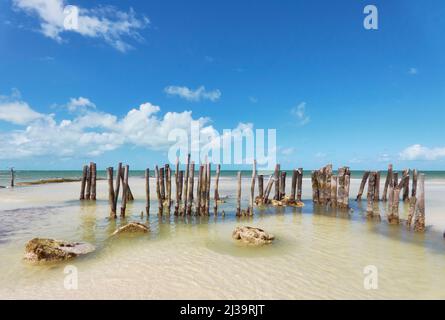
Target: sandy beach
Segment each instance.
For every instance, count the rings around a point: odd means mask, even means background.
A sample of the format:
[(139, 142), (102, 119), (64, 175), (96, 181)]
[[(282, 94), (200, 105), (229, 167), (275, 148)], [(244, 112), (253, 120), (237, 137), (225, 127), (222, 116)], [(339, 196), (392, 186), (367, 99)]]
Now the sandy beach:
[[(98, 199), (96, 203), (77, 201), (80, 187), (78, 182), (32, 186), (0, 190), (0, 257), (0, 299), (30, 298), (49, 299), (306, 299), (444, 299), (445, 276), (441, 274), (445, 266), (445, 241), (442, 236), (445, 226), (444, 200), (445, 180), (426, 180), (426, 220), (428, 227), (426, 234), (416, 234), (402, 226), (387, 225), (384, 204), (380, 204), (382, 221), (367, 221), (366, 216), (366, 199), (361, 204), (351, 200), (352, 213), (313, 208), (309, 180), (303, 180), (304, 208), (278, 208), (256, 209), (254, 218), (236, 218), (234, 214), (236, 185), (235, 177), (222, 177), (220, 184), (220, 194), (229, 196), (229, 200), (220, 206), (220, 211), (225, 210), (225, 216), (179, 218), (172, 215), (160, 217), (156, 214), (157, 203), (153, 200), (150, 217), (140, 217), (145, 207), (143, 178), (130, 178), (130, 185), (136, 200), (129, 205), (126, 221), (109, 219), (106, 181), (98, 181)], [(41, 237), (90, 242), (98, 248), (94, 253), (62, 264), (46, 266), (31, 266), (22, 260), (25, 243), (35, 237)], [(272, 245), (256, 248), (240, 245), (230, 238), (233, 228), (242, 225), (260, 227), (275, 235), (277, 239)], [(115, 229), (127, 221), (137, 221), (149, 224), (150, 233), (140, 236), (110, 237)], [(377, 267), (379, 274), (379, 290), (365, 290), (363, 269), (370, 265)], [(64, 286), (64, 267), (74, 265), (78, 271), (78, 290), (67, 290)], [(247, 206), (249, 181), (246, 177), (243, 181), (243, 207)], [(351, 185), (351, 197), (356, 195), (360, 180), (353, 179)], [(409, 208), (401, 203), (400, 218), (406, 218)], [(152, 199), (156, 199), (152, 179)]]

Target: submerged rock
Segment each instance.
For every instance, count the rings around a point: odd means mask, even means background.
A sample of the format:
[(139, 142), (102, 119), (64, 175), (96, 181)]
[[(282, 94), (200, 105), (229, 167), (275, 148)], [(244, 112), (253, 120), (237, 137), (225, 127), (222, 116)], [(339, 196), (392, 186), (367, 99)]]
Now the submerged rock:
[(270, 244), (276, 238), (271, 234), (269, 234), (265, 231), (261, 229), (247, 226), (241, 226), (243, 227), (238, 227), (233, 231), (232, 238), (236, 240), (240, 240), (245, 243), (253, 245), (259, 245)]
[(149, 230), (149, 228), (145, 225), (141, 223), (135, 222), (131, 222), (117, 229), (113, 234), (114, 235), (125, 233), (147, 233)]
[(88, 243), (71, 242), (59, 240), (35, 238), (29, 241), (26, 245), (24, 259), (30, 262), (59, 262), (74, 258), (80, 255), (83, 255), (91, 252), (95, 250), (94, 246)]

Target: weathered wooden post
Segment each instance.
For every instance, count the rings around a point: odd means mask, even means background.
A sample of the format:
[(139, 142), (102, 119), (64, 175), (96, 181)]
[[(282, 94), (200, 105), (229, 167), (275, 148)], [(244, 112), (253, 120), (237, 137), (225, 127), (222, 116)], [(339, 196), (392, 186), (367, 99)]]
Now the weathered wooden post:
[(204, 181), (204, 166), (202, 165), (200, 165), (199, 169), (197, 185), (197, 196), (196, 211), (196, 215), (201, 215), (202, 211), (202, 201), (203, 191), (204, 185), (203, 187)]
[(274, 182), (274, 177), (272, 174), (269, 178), (264, 194), (263, 200), (261, 201), (265, 204), (268, 204), (269, 202), (269, 196), (273, 186)]
[(408, 229), (410, 229), (413, 221), (414, 216), (415, 216), (417, 200), (416, 196), (412, 196), (410, 199), (409, 210), (409, 212), (407, 220), (407, 225)]
[(380, 188), (381, 174), (378, 170), (376, 173), (375, 182), (374, 193), (374, 197), (373, 201), (378, 203), (380, 200)]
[(145, 185), (146, 203), (146, 211), (147, 217), (149, 216), (150, 204), (150, 189), (149, 182), (150, 174), (150, 170), (147, 168), (145, 171)]
[(258, 186), (259, 190), (258, 193), (258, 197), (256, 199), (257, 204), (261, 204), (264, 197), (264, 176), (262, 175), (258, 175)]
[(210, 196), (211, 178), (211, 164), (209, 161), (206, 166), (206, 177), (205, 196), (205, 213), (208, 217), (209, 216), (210, 204)]
[(324, 196), (326, 204), (330, 204), (331, 200), (331, 189), (332, 171), (332, 164), (328, 164), (325, 169), (325, 187), (324, 192), (325, 196)]
[(180, 207), (182, 197), (183, 189), (183, 183), (184, 175), (184, 171), (180, 170), (178, 176), (178, 186), (177, 197), (177, 201), (175, 210), (176, 214), (179, 214), (181, 210), (181, 205)]
[(319, 201), (318, 183), (318, 171), (316, 170), (314, 171), (313, 171), (311, 175), (312, 183), (312, 198), (314, 203), (318, 203)]
[(96, 163), (92, 163), (91, 178), (91, 197), (90, 195), (91, 200), (97, 201), (96, 200), (96, 192), (97, 174), (97, 168)]
[(343, 200), (344, 200), (346, 192), (345, 185), (345, 168), (343, 167), (338, 169), (338, 189), (337, 202), (337, 206), (340, 208), (344, 208)]
[(275, 191), (274, 200), (280, 200), (280, 164), (276, 164), (274, 175), (275, 185)]
[(337, 189), (338, 177), (335, 175), (334, 174), (331, 178), (331, 191), (330, 200), (331, 198), (330, 204), (332, 207), (336, 207), (337, 205)]
[(413, 172), (412, 189), (412, 197), (416, 197), (417, 195), (417, 187), (418, 173), (417, 169), (414, 169)]
[(256, 169), (256, 164), (257, 164), (256, 160), (254, 160), (253, 165), (252, 175), (251, 184), (250, 204), (249, 211), (249, 215), (252, 216), (253, 216), (254, 212), (255, 196), (255, 188), (256, 174), (257, 176)]
[(397, 172), (393, 172), (393, 179), (392, 177), (393, 186), (394, 188), (398, 186), (399, 184), (398, 178), (398, 174)]
[(393, 171), (393, 165), (391, 164), (389, 164), (386, 179), (384, 189), (382, 197), (382, 201), (387, 201), (388, 188), (391, 183), (392, 185)]
[(187, 211), (187, 215), (191, 215), (193, 199), (194, 178), (195, 165), (194, 161), (193, 163), (192, 161), (189, 167), (190, 167), (189, 179), (188, 194)]
[(326, 203), (326, 198), (325, 200), (326, 192), (325, 194), (326, 184), (326, 168), (324, 167), (321, 169), (320, 169), (317, 176), (318, 180), (319, 203), (323, 205), (327, 204)]
[(108, 199), (110, 207), (110, 218), (115, 219), (117, 218), (116, 211), (116, 207), (114, 206), (115, 200), (115, 195), (113, 183), (113, 169), (114, 168), (111, 167), (107, 168), (107, 175), (108, 183), (109, 195)]
[(402, 196), (402, 200), (405, 202), (409, 201), (409, 191), (410, 173), (410, 169), (405, 169), (403, 172), (403, 177), (402, 179), (403, 183), (402, 187), (403, 191)]
[(286, 171), (282, 171), (281, 173), (280, 190), (280, 200), (284, 199), (285, 195), (286, 182), (286, 178), (287, 174)]
[(156, 164), (155, 169), (155, 174), (156, 186), (156, 190), (158, 201), (158, 214), (161, 215), (163, 214), (163, 201), (161, 193), (161, 189), (160, 184), (161, 184), (160, 180), (161, 180), (160, 174), (160, 170)]
[(375, 184), (376, 182), (376, 172), (372, 172), (368, 175), (369, 177), (368, 185), (367, 200), (367, 216), (369, 217), (373, 217), (374, 205)]
[(117, 204), (119, 196), (120, 189), (120, 185), (122, 169), (122, 162), (118, 163), (118, 166), (116, 174), (116, 186), (115, 190), (114, 207), (117, 212)]
[(186, 163), (185, 176), (184, 186), (183, 199), (183, 208), (184, 216), (186, 213), (187, 204), (188, 198), (188, 187), (189, 183), (190, 165), (190, 158), (191, 156), (189, 152), (188, 154)]
[(237, 210), (236, 214), (237, 216), (241, 216), (241, 181), (242, 177), (241, 175), (241, 171), (238, 171), (237, 177), (238, 182), (237, 193)]
[(219, 187), (220, 169), (220, 164), (218, 164), (216, 168), (215, 186), (214, 195), (214, 214), (217, 215), (218, 210), (219, 192)]
[[(370, 175), (370, 171), (365, 171), (363, 175), (356, 200), (357, 201), (361, 201), (365, 186), (368, 179)], [(369, 184), (368, 185), (369, 187)]]
[(303, 168), (299, 168), (298, 170), (298, 174), (297, 179), (298, 177), (297, 184), (297, 201), (300, 202), (302, 201), (302, 191), (303, 173)]
[(82, 174), (81, 183), (80, 200), (84, 200), (85, 198), (85, 190), (87, 179), (88, 170), (88, 166), (86, 165), (84, 165)]
[(160, 192), (162, 201), (164, 202), (166, 198), (165, 187), (165, 174), (164, 169), (165, 168), (161, 167), (159, 169), (159, 174)]
[(91, 196), (91, 190), (92, 168), (92, 164), (91, 162), (88, 168), (87, 176), (87, 180), (86, 193), (85, 198), (86, 200), (90, 200)]
[(124, 175), (123, 188), (123, 192), (121, 208), (121, 217), (125, 217), (126, 211), (126, 206), (128, 197), (127, 196), (127, 191), (129, 171), (129, 166), (125, 164)]
[(418, 179), (419, 196), (418, 201), (415, 220), (414, 229), (417, 232), (425, 232), (426, 229), (425, 224), (425, 185), (424, 187), (425, 181), (425, 174), (419, 174)]
[(344, 184), (345, 188), (345, 192), (343, 201), (344, 207), (345, 209), (349, 209), (349, 205), (350, 187), (351, 173), (349, 167), (345, 167), (345, 182)]
[(171, 205), (172, 201), (171, 198), (172, 194), (171, 189), (171, 169), (169, 165), (167, 163), (166, 166), (166, 172), (167, 190), (167, 201), (168, 215), (170, 215), (171, 209)]
[(290, 198), (289, 200), (291, 204), (295, 203), (296, 192), (298, 171), (297, 170), (293, 170), (291, 184), (291, 190)]
[(14, 168), (10, 168), (10, 184), (11, 188), (14, 188), (15, 186), (15, 173)]

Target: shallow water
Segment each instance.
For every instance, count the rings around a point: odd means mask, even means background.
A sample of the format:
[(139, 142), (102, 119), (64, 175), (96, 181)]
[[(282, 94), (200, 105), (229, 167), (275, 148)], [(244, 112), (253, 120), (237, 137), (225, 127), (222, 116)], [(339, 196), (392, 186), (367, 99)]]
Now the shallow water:
[[(390, 226), (385, 221), (385, 207), (381, 204), (382, 221), (368, 221), (361, 207), (366, 208), (365, 200), (361, 205), (351, 201), (353, 212), (334, 211), (312, 206), (309, 180), (304, 180), (303, 191), (305, 208), (269, 208), (255, 211), (255, 217), (237, 219), (233, 212), (236, 187), (234, 178), (224, 177), (220, 183), (220, 194), (229, 196), (230, 201), (220, 206), (220, 211), (225, 210), (225, 216), (203, 218), (191, 217), (157, 216), (157, 202), (152, 201), (150, 217), (140, 216), (145, 207), (143, 178), (130, 179), (130, 185), (137, 200), (129, 205), (127, 220), (148, 223), (151, 231), (148, 235), (111, 237), (112, 232), (126, 221), (108, 219), (107, 189), (106, 182), (98, 181), (98, 199), (96, 203), (78, 201), (79, 183), (69, 183), (0, 190), (0, 298), (46, 298), (179, 299), (277, 299), (412, 298), (445, 298), (445, 274), (445, 242), (441, 236), (445, 226), (445, 204), (442, 195), (445, 191), (445, 182), (441, 180), (426, 182), (428, 233), (420, 234), (408, 231), (402, 226)], [(43, 237), (90, 242), (98, 248), (93, 254), (63, 264), (46, 266), (31, 266), (22, 261), (24, 244), (34, 237)], [(255, 248), (240, 245), (231, 239), (232, 230), (239, 225), (249, 225), (263, 228), (276, 236), (277, 240), (270, 246)], [(364, 268), (370, 264), (378, 268), (378, 290), (364, 289)], [(78, 271), (78, 290), (64, 289), (64, 267), (74, 265)], [(247, 206), (249, 182), (243, 181), (243, 207)], [(355, 195), (360, 181), (353, 179), (351, 195)], [(408, 207), (401, 205), (401, 217), (406, 217)]]

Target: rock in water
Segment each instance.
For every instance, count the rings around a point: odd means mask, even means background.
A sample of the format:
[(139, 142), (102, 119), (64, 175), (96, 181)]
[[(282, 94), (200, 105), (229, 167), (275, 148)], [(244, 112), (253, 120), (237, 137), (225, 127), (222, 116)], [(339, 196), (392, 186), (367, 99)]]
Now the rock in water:
[(94, 246), (88, 243), (69, 242), (60, 240), (34, 238), (26, 244), (24, 259), (31, 262), (59, 262), (74, 258), (80, 255), (83, 255), (91, 252), (95, 250)]
[(273, 235), (269, 234), (262, 229), (245, 226), (241, 227), (237, 227), (233, 232), (232, 237), (236, 240), (240, 240), (248, 244), (255, 245), (259, 245), (270, 244), (275, 238)]
[(123, 233), (139, 233), (137, 232), (147, 233), (149, 230), (149, 228), (145, 225), (141, 223), (135, 222), (131, 222), (117, 229), (113, 234), (114, 235), (115, 235)]

